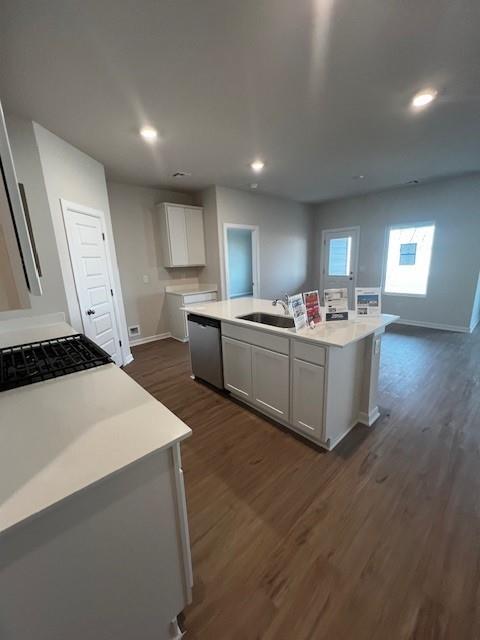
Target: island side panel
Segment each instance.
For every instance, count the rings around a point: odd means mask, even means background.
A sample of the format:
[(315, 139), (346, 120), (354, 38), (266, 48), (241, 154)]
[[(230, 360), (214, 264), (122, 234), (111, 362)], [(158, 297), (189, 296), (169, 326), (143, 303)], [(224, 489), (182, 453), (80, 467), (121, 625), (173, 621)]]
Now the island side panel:
[(359, 421), (363, 424), (370, 426), (380, 417), (377, 401), (380, 365), (382, 335), (385, 331), (384, 328), (365, 338), (365, 370), (363, 380), (361, 403), (359, 417)]
[(333, 448), (358, 422), (362, 396), (363, 384), (363, 379), (365, 372), (365, 339), (342, 348), (334, 347), (329, 347), (326, 392), (325, 430), (325, 440), (329, 449)]
[(179, 534), (173, 451), (169, 448), (138, 461), (122, 471), (68, 498), (37, 516), (6, 531), (0, 538), (0, 633), (2, 640), (83, 640), (90, 638), (165, 640), (171, 637), (171, 622), (186, 606), (184, 562)]

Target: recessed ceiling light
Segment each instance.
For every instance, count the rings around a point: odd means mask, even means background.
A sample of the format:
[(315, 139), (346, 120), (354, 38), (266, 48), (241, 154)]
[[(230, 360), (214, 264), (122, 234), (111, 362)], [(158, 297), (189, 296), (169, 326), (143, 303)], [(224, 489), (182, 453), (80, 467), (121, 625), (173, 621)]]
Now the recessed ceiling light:
[(363, 180), (365, 177), (365, 175), (355, 175), (351, 177), (353, 178), (351, 179), (358, 180)]
[(257, 173), (261, 172), (265, 166), (263, 161), (259, 160), (255, 160), (250, 165), (253, 171)]
[(415, 95), (412, 100), (412, 106), (416, 109), (420, 109), (428, 105), (436, 98), (437, 94), (437, 90), (426, 90), (421, 92), (420, 92)]
[(158, 134), (157, 130), (152, 127), (148, 126), (144, 126), (140, 131), (141, 136), (146, 140), (149, 142), (152, 142), (156, 140), (158, 136)]

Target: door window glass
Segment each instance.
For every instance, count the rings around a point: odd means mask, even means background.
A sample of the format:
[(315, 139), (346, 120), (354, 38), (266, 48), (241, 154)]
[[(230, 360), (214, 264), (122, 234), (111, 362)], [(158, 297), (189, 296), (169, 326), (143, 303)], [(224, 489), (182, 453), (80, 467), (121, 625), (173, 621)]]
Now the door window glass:
[(352, 241), (351, 237), (346, 237), (342, 238), (333, 238), (329, 240), (329, 249), (328, 272), (328, 276), (346, 276), (350, 275), (351, 269), (351, 247)]

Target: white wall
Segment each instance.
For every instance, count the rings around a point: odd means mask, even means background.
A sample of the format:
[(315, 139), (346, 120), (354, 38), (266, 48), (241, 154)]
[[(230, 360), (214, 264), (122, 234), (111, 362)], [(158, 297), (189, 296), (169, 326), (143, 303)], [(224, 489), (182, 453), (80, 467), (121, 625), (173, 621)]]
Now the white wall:
[(199, 278), (201, 283), (216, 284), (220, 288), (221, 281), (220, 266), (219, 243), (218, 217), (217, 208), (217, 190), (215, 186), (211, 186), (200, 193), (200, 203), (203, 207), (204, 215), (204, 222), (206, 253), (206, 267), (200, 271)]
[(382, 304), (384, 312), (400, 315), (402, 319), (416, 323), (438, 324), (451, 328), (468, 331), (471, 323), (473, 305), (480, 268), (480, 174), (381, 192), (365, 196), (345, 199), (313, 206), (316, 217), (316, 232), (315, 281), (319, 284), (320, 270), (321, 230), (360, 225), (359, 286), (379, 286), (382, 281), (386, 232), (388, 225), (431, 221), (435, 221), (436, 228), (427, 297), (423, 298), (414, 298), (399, 296), (384, 296)]
[[(165, 285), (198, 283), (199, 268), (164, 268), (161, 251), (160, 234), (156, 204), (163, 202), (174, 202), (182, 204), (195, 204), (194, 195), (170, 191), (139, 187), (108, 181), (107, 185), (110, 202), (111, 215), (123, 292), (128, 326), (140, 325), (141, 337), (145, 338), (165, 333), (169, 330), (165, 306)], [(148, 276), (148, 284), (143, 281), (143, 276)]]
[(42, 271), (43, 296), (30, 296), (31, 308), (0, 313), (0, 320), (20, 317), (41, 315), (53, 312), (59, 312), (68, 313), (68, 309), (54, 233), (52, 219), (41, 167), (39, 152), (36, 141), (32, 122), (13, 115), (7, 115), (6, 120), (11, 147), (18, 180), (24, 184), (31, 220), (32, 227)]
[(281, 296), (285, 293), (294, 293), (309, 289), (311, 284), (308, 271), (312, 235), (312, 216), (307, 206), (286, 199), (222, 187), (216, 187), (216, 197), (218, 224), (222, 289), (222, 297), (225, 297), (225, 286), (223, 226), (226, 222), (259, 226), (260, 265), (260, 297), (270, 299)]
[(115, 297), (119, 318), (119, 325), (124, 361), (128, 360), (130, 355), (123, 301), (114, 240), (111, 223), (110, 209), (103, 165), (34, 122), (33, 127), (37, 143), (57, 248), (70, 322), (76, 330), (83, 331), (82, 317), (78, 303), (60, 201), (64, 199), (102, 211), (105, 217), (105, 230), (112, 260)]

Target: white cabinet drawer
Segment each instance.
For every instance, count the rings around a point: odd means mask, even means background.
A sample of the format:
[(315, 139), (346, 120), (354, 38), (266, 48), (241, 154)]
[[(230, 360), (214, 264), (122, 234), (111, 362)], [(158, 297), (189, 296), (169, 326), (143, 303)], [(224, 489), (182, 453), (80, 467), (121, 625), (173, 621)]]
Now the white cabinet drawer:
[(325, 365), (325, 360), (326, 352), (325, 347), (313, 345), (309, 343), (293, 340), (293, 357), (304, 361), (323, 366)]
[(275, 335), (261, 330), (256, 330), (246, 327), (222, 322), (222, 335), (246, 342), (250, 344), (268, 349), (287, 355), (289, 354), (289, 338)]
[(212, 301), (217, 301), (217, 292), (211, 292), (209, 293), (204, 293), (192, 294), (183, 296), (183, 300), (184, 304), (192, 304), (201, 302)]

